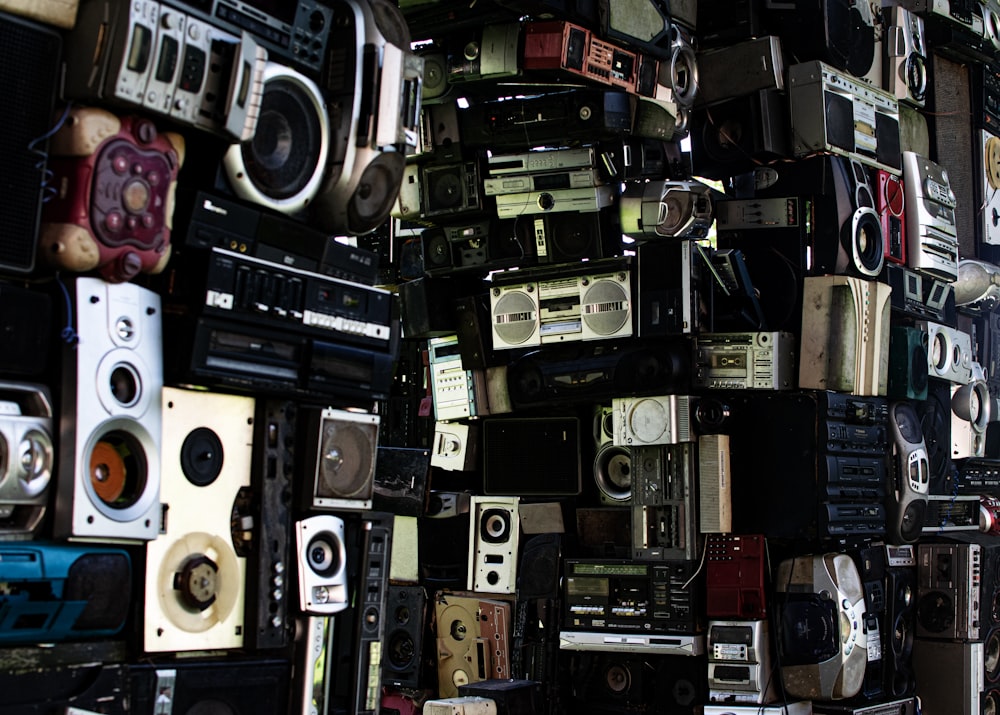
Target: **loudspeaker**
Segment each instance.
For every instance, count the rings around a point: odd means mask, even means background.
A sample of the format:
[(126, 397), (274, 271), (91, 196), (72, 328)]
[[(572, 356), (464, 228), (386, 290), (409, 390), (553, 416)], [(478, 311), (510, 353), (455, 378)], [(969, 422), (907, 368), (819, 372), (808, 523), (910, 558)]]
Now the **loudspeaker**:
[(47, 510), (50, 497), (49, 489), (55, 466), (52, 399), (48, 388), (42, 384), (17, 383), (0, 380), (0, 476), (0, 538), (9, 539), (32, 538), (40, 529)]
[(936, 495), (951, 495), (954, 479), (954, 464), (951, 457), (952, 442), (951, 437), (951, 393), (948, 382), (932, 378), (928, 383), (928, 394), (925, 400), (917, 404), (917, 409), (920, 420), (930, 467), (930, 482), (929, 493)]
[(921, 400), (926, 399), (928, 386), (928, 333), (912, 326), (895, 325), (890, 328), (889, 365), (887, 384), (887, 396), (900, 399), (912, 399)]
[(514, 593), (516, 588), (517, 565), (520, 528), (518, 509), (520, 497), (495, 497), (473, 496), (470, 504), (468, 590), (485, 593)]
[(300, 502), (306, 509), (370, 509), (372, 505), (374, 478), (380, 418), (378, 415), (331, 408), (322, 409), (305, 408), (300, 411), (303, 449), (302, 461), (305, 470), (300, 483), (304, 487)]
[(45, 193), (56, 189), (46, 185), (45, 165), (47, 144), (43, 132), (52, 124), (52, 112), (56, 98), (62, 43), (61, 36), (51, 28), (42, 26), (5, 13), (0, 13), (0, 58), (4, 69), (4, 82), (9, 91), (9, 98), (0, 114), (0, 121), (6, 129), (0, 138), (0, 152), (4, 158), (0, 181), (4, 187), (4, 198), (0, 210), (0, 272), (22, 274), (31, 272), (35, 265), (40, 213)]
[(893, 559), (893, 547), (888, 547), (890, 559), (886, 572), (886, 652), (884, 673), (886, 693), (893, 697), (903, 697), (912, 695), (915, 684), (911, 658), (916, 626), (915, 622), (917, 586), (916, 564), (911, 550), (902, 553), (909, 558)]
[(418, 585), (390, 585), (386, 602), (386, 631), (382, 661), (382, 685), (403, 688), (416, 688), (420, 686), (421, 667), (423, 651), (423, 638), (427, 596), (423, 587)]
[(223, 159), (223, 166), (233, 191), (241, 198), (287, 214), (301, 214), (318, 193), (326, 169), (331, 134), (327, 109), (320, 89), (312, 80), (287, 66), (274, 62), (267, 62), (263, 75), (263, 93), (256, 131), (250, 140), (230, 146)]
[(708, 697), (707, 656), (650, 655), (621, 653), (571, 653), (569, 671), (575, 685), (572, 706), (573, 711), (601, 714), (638, 712), (644, 705), (655, 701), (658, 712), (668, 715), (690, 714), (695, 704), (707, 702)]
[(146, 546), (144, 649), (148, 652), (179, 651), (237, 648), (243, 646), (245, 589), (250, 534), (246, 532), (241, 516), (249, 516), (249, 498), (255, 402), (252, 398), (167, 387), (162, 392), (163, 438), (160, 446), (162, 483), (161, 496), (165, 515), (160, 535)]
[(786, 51), (800, 61), (820, 60), (850, 73), (856, 77), (864, 77), (871, 69), (875, 56), (875, 33), (871, 6), (867, 0), (794, 0), (790, 2), (776, 2), (769, 0), (766, 5), (770, 11), (772, 26), (786, 43)]
[(132, 283), (111, 284), (95, 278), (82, 277), (75, 280), (73, 304), (79, 342), (64, 344), (58, 497), (55, 503), (55, 535), (72, 538), (149, 541), (155, 539), (160, 529), (160, 487), (161, 395), (163, 383), (160, 296)]
[(523, 545), (517, 580), (517, 592), (519, 600), (523, 601), (535, 599), (556, 599), (560, 596), (561, 560), (561, 551), (562, 535), (557, 533), (543, 533), (531, 537)]
[(554, 215), (520, 215), (512, 222), (518, 246), (533, 247), (538, 263), (568, 263), (586, 259), (610, 257), (621, 253), (621, 233), (618, 229), (615, 210), (599, 210), (588, 212), (567, 211)]
[(610, 406), (603, 406), (595, 409), (594, 419), (595, 455), (593, 463), (593, 475), (598, 491), (598, 496), (601, 503), (610, 506), (631, 504), (632, 490), (632, 451), (627, 447), (613, 445), (613, 412)]
[(161, 711), (165, 702), (170, 702), (173, 713), (225, 713), (229, 715), (269, 715), (287, 710), (289, 699), (289, 686), (292, 681), (292, 667), (290, 661), (275, 659), (228, 659), (223, 661), (183, 662), (132, 665), (129, 669), (130, 687), (129, 714), (134, 715), (153, 715)]
[(325, 514), (305, 518), (295, 523), (299, 603), (300, 610), (306, 613), (321, 615), (330, 615), (343, 610), (348, 606), (347, 559), (344, 521), (339, 516)]
[[(580, 425), (576, 417), (555, 417), (482, 419), (483, 469), (483, 493), (491, 495), (577, 495), (581, 489)], [(545, 450), (528, 450), (530, 444), (545, 444)]]

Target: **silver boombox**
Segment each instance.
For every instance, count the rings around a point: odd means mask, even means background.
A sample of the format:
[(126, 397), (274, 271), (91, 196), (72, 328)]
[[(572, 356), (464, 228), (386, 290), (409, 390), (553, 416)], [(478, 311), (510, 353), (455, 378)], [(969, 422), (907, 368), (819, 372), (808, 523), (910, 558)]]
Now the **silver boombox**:
[(7, 382), (0, 382), (0, 539), (31, 538), (42, 522), (49, 496), (48, 490), (52, 477), (55, 457), (52, 438), (53, 410), (48, 388), (42, 385)]
[(263, 92), (263, 74), (268, 54), (246, 31), (238, 37), (198, 18), (150, 0), (127, 2), (96, 0), (81, 3), (73, 32), (67, 35), (64, 85), (66, 97), (137, 106), (176, 121), (244, 142), (254, 136)]
[(708, 333), (699, 335), (696, 340), (696, 350), (694, 383), (696, 387), (715, 389), (747, 389), (788, 390), (796, 386), (794, 373), (796, 336), (789, 332), (754, 332), (750, 333)]

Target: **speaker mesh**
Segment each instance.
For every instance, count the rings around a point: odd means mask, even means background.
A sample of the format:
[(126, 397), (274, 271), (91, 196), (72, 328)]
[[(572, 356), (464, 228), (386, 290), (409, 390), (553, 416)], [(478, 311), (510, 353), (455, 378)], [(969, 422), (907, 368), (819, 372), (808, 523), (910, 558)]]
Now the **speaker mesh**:
[(582, 319), (590, 330), (597, 334), (607, 336), (613, 335), (625, 326), (629, 317), (630, 297), (625, 287), (611, 279), (596, 280), (582, 295)]
[(74, 626), (78, 630), (115, 630), (123, 625), (129, 609), (130, 576), (131, 572), (129, 558), (123, 554), (107, 554), (93, 553), (83, 555), (74, 562), (67, 574), (64, 597), (67, 601), (87, 601), (86, 606)]
[(0, 228), (0, 268), (15, 272), (30, 272), (34, 266), (41, 205), (44, 163), (43, 155), (32, 152), (29, 147), (32, 141), (52, 126), (57, 74), (61, 51), (61, 40), (59, 34), (0, 12), (0, 55), (4, 69), (6, 101), (0, 119), (4, 128), (0, 135), (0, 155), (4, 156), (0, 169)]
[(535, 333), (535, 324), (534, 317), (536, 310), (535, 301), (526, 293), (522, 291), (511, 291), (501, 296), (495, 303), (492, 313), (496, 332), (507, 344), (516, 345), (526, 342)]

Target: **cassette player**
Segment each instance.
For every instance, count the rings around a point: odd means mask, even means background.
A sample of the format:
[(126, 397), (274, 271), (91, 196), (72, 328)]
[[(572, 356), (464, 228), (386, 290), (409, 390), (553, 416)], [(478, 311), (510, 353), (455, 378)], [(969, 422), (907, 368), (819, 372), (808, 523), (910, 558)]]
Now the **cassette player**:
[(189, 267), (175, 268), (176, 279), (170, 288), (188, 292), (196, 306), (194, 295), (201, 295), (203, 313), (262, 326), (287, 330), (388, 353), (396, 349), (399, 327), (392, 293), (387, 290), (284, 266), (268, 261), (213, 246), (204, 266), (204, 275), (180, 275)]
[(566, 559), (564, 565), (564, 606), (563, 629), (567, 631), (613, 633), (676, 633), (689, 634), (700, 633), (704, 626), (701, 614), (703, 581), (696, 577), (697, 561), (640, 562), (628, 560)]
[(964, 641), (980, 639), (980, 602), (982, 563), (982, 546), (977, 543), (919, 543), (917, 547), (917, 562), (918, 582), (916, 606), (916, 634), (918, 638), (942, 639)]
[(695, 358), (694, 387), (712, 389), (742, 389), (787, 390), (795, 387), (795, 358), (796, 336), (789, 332), (756, 332), (752, 333), (704, 333), (697, 336)]
[(918, 320), (929, 320), (952, 326), (957, 322), (954, 286), (951, 282), (920, 273), (892, 263), (886, 263), (882, 279), (889, 284), (892, 289), (890, 296), (891, 309)]
[(829, 453), (836, 454), (845, 453), (883, 455), (889, 435), (889, 407), (886, 398), (849, 395), (827, 392), (821, 395), (819, 424), (816, 430), (820, 448)]
[(773, 701), (775, 693), (771, 664), (768, 619), (749, 621), (710, 621), (708, 625), (708, 662), (709, 700), (713, 702), (752, 703), (759, 704)]

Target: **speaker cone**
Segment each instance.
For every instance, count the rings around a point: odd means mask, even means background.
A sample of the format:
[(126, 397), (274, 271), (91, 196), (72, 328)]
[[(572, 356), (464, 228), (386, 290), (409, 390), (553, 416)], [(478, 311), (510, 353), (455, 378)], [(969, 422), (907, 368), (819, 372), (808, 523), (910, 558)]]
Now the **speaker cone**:
[(511, 513), (505, 509), (495, 508), (488, 508), (481, 514), (480, 536), (484, 542), (495, 544), (508, 541), (511, 537), (512, 530)]
[(940, 591), (934, 591), (924, 594), (920, 599), (917, 606), (917, 617), (921, 624), (931, 633), (942, 633), (953, 625), (955, 616), (955, 609), (953, 601), (949, 595)]
[(187, 435), (181, 447), (180, 456), (180, 462), (183, 474), (193, 484), (203, 487), (212, 484), (218, 477), (222, 470), (224, 459), (223, 445), (218, 435), (212, 429), (202, 427), (194, 430)]
[(123, 430), (112, 430), (101, 436), (92, 449), (89, 456), (89, 469), (90, 483), (97, 497), (106, 505), (115, 509), (127, 509), (139, 501), (145, 490), (147, 478), (147, 468), (145, 452), (141, 444), (135, 436)]
[(264, 86), (259, 118), (254, 136), (249, 140), (230, 147), (223, 160), (225, 170), (235, 192), (241, 198), (289, 214), (299, 213), (311, 202), (319, 189), (327, 163), (330, 131), (327, 110), (319, 88), (313, 81), (286, 66), (268, 62), (264, 72)]
[(317, 473), (316, 494), (320, 497), (351, 498), (366, 498), (371, 493), (374, 464), (374, 456), (372, 446), (374, 442), (370, 426), (335, 420), (325, 420), (323, 424), (323, 434), (321, 439)]
[(631, 498), (632, 486), (632, 472), (631, 453), (629, 449), (625, 447), (609, 444), (603, 446), (598, 452), (594, 461), (594, 478), (600, 492), (608, 499), (615, 502), (624, 502)]
[(348, 202), (347, 217), (349, 231), (358, 234), (369, 233), (387, 220), (393, 203), (399, 191), (405, 168), (405, 156), (399, 152), (381, 152), (365, 168), (359, 179), (357, 187)]
[(306, 561), (310, 569), (319, 575), (325, 577), (331, 577), (338, 573), (344, 566), (344, 546), (338, 538), (331, 532), (320, 532), (308, 542), (305, 553)]

